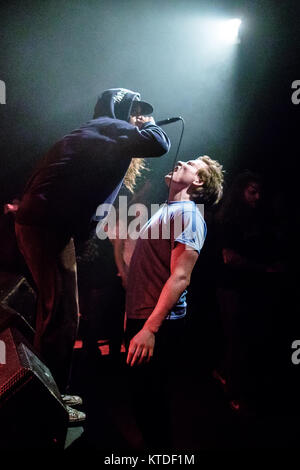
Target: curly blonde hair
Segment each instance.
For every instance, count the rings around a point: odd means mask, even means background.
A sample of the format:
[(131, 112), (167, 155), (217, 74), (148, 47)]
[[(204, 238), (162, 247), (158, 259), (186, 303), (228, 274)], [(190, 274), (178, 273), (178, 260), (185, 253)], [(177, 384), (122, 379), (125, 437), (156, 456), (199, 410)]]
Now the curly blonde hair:
[(200, 203), (210, 206), (217, 204), (220, 200), (222, 198), (223, 192), (224, 175), (223, 166), (219, 164), (216, 160), (212, 160), (209, 156), (206, 155), (196, 158), (202, 160), (206, 164), (206, 168), (202, 168), (196, 173), (203, 182), (203, 185), (199, 187), (193, 189), (191, 196), (194, 201)]
[(125, 175), (124, 182), (125, 185), (128, 190), (132, 193), (136, 184), (136, 181), (137, 177), (141, 176), (143, 170), (146, 169), (146, 164), (145, 159), (137, 158), (133, 158), (131, 161), (130, 165)]

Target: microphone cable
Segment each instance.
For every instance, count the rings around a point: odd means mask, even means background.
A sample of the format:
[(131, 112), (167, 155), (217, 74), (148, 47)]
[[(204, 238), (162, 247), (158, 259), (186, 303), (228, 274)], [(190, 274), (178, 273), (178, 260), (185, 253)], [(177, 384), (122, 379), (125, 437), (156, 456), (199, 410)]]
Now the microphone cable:
[[(172, 119), (176, 119), (177, 120), (176, 121), (180, 120), (182, 124), (182, 128), (181, 133), (176, 152), (173, 163), (172, 168), (173, 169), (171, 177), (168, 191), (167, 206), (168, 208), (170, 197), (170, 191), (173, 178), (174, 171), (175, 165), (177, 161), (180, 148), (184, 132), (185, 128), (185, 123), (184, 119), (180, 116), (177, 118), (172, 118), (163, 122), (165, 121), (161, 121), (161, 125), (172, 123)], [(159, 125), (159, 120), (157, 124)], [(173, 121), (174, 123), (175, 121), (175, 120)]]
[[(180, 148), (184, 132), (185, 127), (185, 123), (184, 119), (180, 116), (175, 120), (180, 120), (182, 124), (182, 126), (180, 138), (178, 144), (176, 153), (173, 161), (173, 165), (172, 167), (173, 169), (169, 185), (168, 192), (168, 197), (166, 202), (167, 206), (167, 220), (168, 218), (169, 211), (170, 193), (173, 177), (175, 165), (177, 161)], [(170, 266), (170, 270), (171, 268), (171, 255), (172, 251), (171, 244), (170, 242), (169, 250)], [(163, 124), (163, 122), (162, 121), (161, 125), (168, 124), (176, 121), (171, 121), (171, 119), (169, 120)], [(170, 318), (171, 311), (166, 317), (166, 318)]]

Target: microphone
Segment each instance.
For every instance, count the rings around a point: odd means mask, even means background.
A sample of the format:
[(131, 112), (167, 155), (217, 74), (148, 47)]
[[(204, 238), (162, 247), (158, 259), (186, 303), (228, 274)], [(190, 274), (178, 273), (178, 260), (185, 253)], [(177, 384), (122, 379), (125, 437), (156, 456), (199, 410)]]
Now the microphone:
[(160, 126), (165, 125), (176, 122), (180, 120), (182, 120), (182, 118), (180, 117), (171, 117), (173, 118), (164, 119), (166, 120), (161, 120), (156, 122), (156, 125)]

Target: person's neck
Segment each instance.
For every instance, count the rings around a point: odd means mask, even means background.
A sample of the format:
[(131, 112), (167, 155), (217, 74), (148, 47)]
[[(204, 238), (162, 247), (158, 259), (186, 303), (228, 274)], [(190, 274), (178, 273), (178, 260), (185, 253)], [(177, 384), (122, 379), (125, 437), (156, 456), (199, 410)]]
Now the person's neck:
[(169, 200), (170, 201), (174, 202), (183, 201), (191, 201), (190, 195), (187, 193), (187, 189), (183, 189), (180, 191), (170, 191)]

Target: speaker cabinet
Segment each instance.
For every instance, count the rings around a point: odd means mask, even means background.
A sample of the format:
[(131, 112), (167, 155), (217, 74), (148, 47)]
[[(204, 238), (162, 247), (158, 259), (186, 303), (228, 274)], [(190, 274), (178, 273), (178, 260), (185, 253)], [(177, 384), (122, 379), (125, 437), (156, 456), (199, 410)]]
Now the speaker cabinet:
[(27, 341), (15, 328), (9, 327), (0, 331), (0, 449), (15, 449), (63, 448), (68, 424), (68, 414), (62, 400), (56, 384), (49, 370), (36, 355)]

